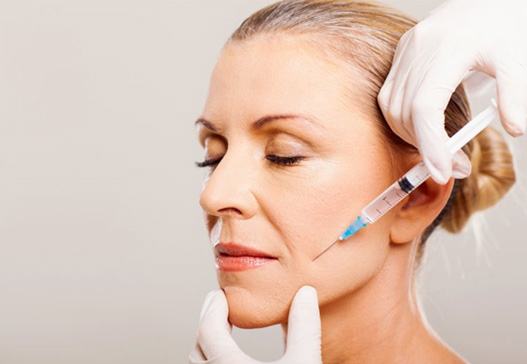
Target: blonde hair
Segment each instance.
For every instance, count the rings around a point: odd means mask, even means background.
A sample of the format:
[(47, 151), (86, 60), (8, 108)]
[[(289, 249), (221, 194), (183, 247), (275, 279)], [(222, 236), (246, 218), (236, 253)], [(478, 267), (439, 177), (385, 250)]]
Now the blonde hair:
[[(331, 58), (332, 55), (359, 70), (364, 77), (364, 86), (361, 90), (363, 94), (365, 105), (376, 115), (382, 133), (390, 144), (401, 149), (416, 152), (416, 148), (398, 137), (387, 124), (377, 103), (377, 96), (389, 72), (397, 44), (404, 33), (416, 25), (416, 21), (396, 10), (371, 1), (337, 0), (282, 0), (259, 10), (244, 21), (229, 38), (229, 42), (246, 40), (261, 34), (294, 34), (306, 36)], [(456, 181), (451, 195), (445, 207), (430, 226), (423, 232), (417, 256), (417, 263), (421, 259), (424, 244), (431, 233), (439, 224), (452, 234), (461, 231), (473, 213), (487, 208), (497, 203), (502, 198), (515, 182), (515, 176), (512, 155), (505, 141), (497, 131), (488, 127), (462, 149), (472, 161), (472, 173), (468, 178)], [(448, 135), (452, 135), (471, 119), (470, 107), (463, 87), (460, 85), (453, 94), (445, 111), (445, 128)]]

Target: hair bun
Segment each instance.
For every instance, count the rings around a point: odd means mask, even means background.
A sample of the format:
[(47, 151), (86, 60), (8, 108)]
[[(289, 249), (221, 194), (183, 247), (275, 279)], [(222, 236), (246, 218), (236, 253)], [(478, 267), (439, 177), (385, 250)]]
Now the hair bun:
[(458, 180), (459, 186), (453, 201), (453, 205), (441, 224), (447, 231), (455, 233), (461, 231), (468, 221), (471, 215), (477, 211), (486, 209), (497, 203), (510, 189), (516, 180), (512, 154), (506, 142), (500, 133), (491, 127), (487, 127), (475, 138), (468, 144), (465, 150), (471, 160), (472, 172), (466, 179)]

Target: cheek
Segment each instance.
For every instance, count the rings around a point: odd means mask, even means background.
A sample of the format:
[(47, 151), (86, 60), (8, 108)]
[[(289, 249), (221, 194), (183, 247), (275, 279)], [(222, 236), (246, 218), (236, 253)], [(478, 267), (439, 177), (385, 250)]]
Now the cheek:
[(220, 286), (224, 288), (229, 304), (229, 320), (233, 325), (243, 328), (256, 328), (286, 322), (290, 303), (299, 288), (307, 284), (314, 286), (318, 292), (321, 306), (359, 289), (381, 270), (389, 248), (389, 232), (390, 220), (389, 215), (344, 242), (340, 242), (313, 263), (312, 259), (333, 242), (355, 217), (370, 199), (391, 183), (391, 177), (387, 176), (388, 166), (377, 165), (374, 169), (367, 166), (358, 166), (352, 171), (349, 167), (351, 160), (330, 162), (325, 161), (298, 174), (280, 175), (261, 184), (267, 195), (259, 199), (267, 218), (273, 227), (273, 241), (282, 241), (288, 248), (283, 250), (288, 252), (280, 263), (231, 275), (218, 275)]
[(348, 239), (338, 243), (327, 252), (314, 262), (306, 275), (318, 291), (320, 305), (326, 304), (352, 293), (365, 285), (381, 271), (389, 251), (389, 234), (386, 222), (377, 222)]
[[(280, 198), (281, 209), (272, 209), (272, 211), (284, 211), (279, 217), (282, 232), (287, 235), (292, 249), (288, 268), (289, 279), (294, 275), (295, 290), (305, 283), (317, 287), (321, 306), (356, 290), (365, 284), (381, 270), (389, 250), (389, 234), (391, 223), (391, 216), (386, 216), (346, 241), (338, 242), (327, 252), (315, 261), (311, 260), (331, 244), (358, 215), (363, 207), (392, 182), (388, 158), (377, 151), (364, 165), (360, 165), (354, 160), (343, 160), (332, 163), (324, 162), (319, 165), (311, 176), (305, 176), (302, 183), (297, 183), (294, 191)], [(348, 167), (354, 163), (354, 170)], [(378, 160), (372, 161), (374, 155)]]
[(278, 189), (272, 194), (280, 197), (268, 200), (267, 209), (270, 213), (268, 217), (280, 232), (281, 240), (286, 244), (292, 256), (297, 262), (301, 261), (310, 262), (322, 248), (335, 240), (357, 210), (355, 206), (353, 186), (350, 180), (343, 175), (341, 163), (322, 160), (317, 162), (310, 162), (290, 175), (282, 176), (274, 180), (274, 184), (266, 184), (267, 191), (273, 188)]
[[(325, 160), (310, 165), (292, 177), (287, 175), (282, 182), (280, 179), (274, 181), (274, 186), (265, 184), (267, 190), (278, 189), (271, 194), (280, 198), (262, 199), (269, 201), (266, 210), (270, 212), (267, 217), (279, 228), (282, 241), (286, 244), (296, 260), (304, 260), (309, 262), (323, 250), (331, 244), (360, 213), (361, 209), (388, 185), (393, 182), (388, 172), (391, 168), (384, 157), (378, 151), (370, 155), (376, 155), (378, 160), (372, 162), (373, 156), (366, 162), (361, 163), (354, 158), (343, 157), (339, 159)], [(376, 238), (385, 229), (378, 229), (382, 224), (376, 223), (377, 229), (368, 228), (377, 232), (367, 234), (370, 239)], [(373, 164), (377, 168), (370, 168)]]

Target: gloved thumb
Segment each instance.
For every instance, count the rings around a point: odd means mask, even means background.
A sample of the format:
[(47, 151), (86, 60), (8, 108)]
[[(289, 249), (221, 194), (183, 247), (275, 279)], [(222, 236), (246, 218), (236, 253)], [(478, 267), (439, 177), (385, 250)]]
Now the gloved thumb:
[(297, 293), (294, 298), (289, 312), (287, 338), (286, 345), (285, 362), (288, 363), (287, 358), (293, 358), (300, 363), (321, 363), (321, 331), (320, 316), (317, 293), (315, 288), (311, 286), (303, 286)]
[(452, 175), (454, 178), (461, 179), (467, 178), (471, 173), (472, 169), (472, 165), (470, 160), (463, 150), (458, 150), (453, 158), (453, 168)]
[(525, 134), (527, 126), (527, 72), (519, 66), (510, 65), (510, 67), (506, 72), (498, 70), (496, 76), (497, 86), (498, 106), (501, 123), (509, 134), (515, 137)]
[(207, 299), (209, 305), (204, 306), (198, 332), (198, 344), (211, 364), (215, 358), (220, 358), (233, 355), (241, 357), (245, 357), (245, 355), (238, 346), (231, 334), (232, 327), (228, 321), (228, 304), (223, 290), (217, 289), (210, 293)]

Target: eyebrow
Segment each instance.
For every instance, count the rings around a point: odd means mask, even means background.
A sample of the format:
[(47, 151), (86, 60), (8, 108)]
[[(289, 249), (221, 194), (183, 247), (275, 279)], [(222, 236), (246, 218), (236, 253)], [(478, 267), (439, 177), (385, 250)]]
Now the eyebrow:
[[(271, 115), (263, 116), (251, 124), (251, 129), (257, 130), (263, 127), (264, 125), (274, 121), (286, 119), (294, 119), (303, 120), (308, 122), (316, 126), (324, 128), (322, 124), (316, 120), (316, 118), (304, 115), (292, 114), (279, 114), (275, 115)], [(200, 124), (213, 131), (219, 134), (220, 129), (212, 122), (203, 118), (198, 118), (194, 124), (196, 126)]]

